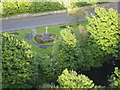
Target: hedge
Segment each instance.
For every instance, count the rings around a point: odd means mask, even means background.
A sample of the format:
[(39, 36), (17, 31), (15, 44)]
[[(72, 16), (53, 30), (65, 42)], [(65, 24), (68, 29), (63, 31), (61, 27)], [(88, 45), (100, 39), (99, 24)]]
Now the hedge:
[(38, 13), (50, 11), (62, 10), (65, 9), (64, 7), (57, 2), (2, 2), (3, 9), (2, 13), (2, 17), (6, 17), (20, 14), (25, 13)]
[[(33, 13), (31, 14), (35, 13), (39, 13), (53, 11), (61, 10), (65, 10), (67, 9), (58, 2), (30, 2), (31, 0), (27, 2), (4, 2), (0, 3), (1, 6), (2, 4), (2, 10), (0, 7), (0, 13), (2, 13), (2, 17), (5, 18), (3, 17), (7, 17), (20, 14), (27, 13)], [(87, 6), (90, 5), (86, 3), (88, 2), (77, 2), (76, 5), (78, 7)], [(98, 4), (102, 4), (103, 2), (102, 3), (98, 2)]]

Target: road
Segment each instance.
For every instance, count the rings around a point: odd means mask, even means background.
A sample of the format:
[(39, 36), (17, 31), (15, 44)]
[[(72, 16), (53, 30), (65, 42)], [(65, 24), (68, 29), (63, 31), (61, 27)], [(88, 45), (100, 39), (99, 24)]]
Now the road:
[[(14, 19), (2, 20), (2, 24), (0, 24), (0, 25), (2, 28), (1, 32), (2, 31), (3, 32), (17, 30), (25, 29), (29, 29), (33, 28), (46, 26), (53, 25), (62, 24), (66, 23), (75, 22), (75, 18), (68, 17), (67, 14), (68, 13), (62, 13), (60, 14), (49, 15), (43, 16), (33, 16), (24, 18)], [(118, 10), (118, 7), (116, 3), (115, 4), (113, 3), (114, 4), (110, 4), (106, 5), (105, 3), (104, 7), (109, 8), (113, 8), (117, 10)], [(88, 8), (89, 12), (88, 10), (89, 13), (93, 13), (93, 9), (89, 10)], [(85, 21), (88, 19), (83, 18), (85, 19), (81, 19), (78, 21)]]
[[(29, 17), (16, 19), (6, 20), (2, 21), (2, 32), (9, 31), (17, 30), (24, 29), (29, 29), (37, 27), (40, 27), (52, 25), (63, 24), (64, 23), (75, 22), (75, 19), (73, 18), (68, 17), (66, 13), (62, 13), (62, 14), (49, 15), (45, 16), (37, 16), (31, 17), (33, 16)], [(81, 22), (83, 20), (84, 22), (85, 19), (81, 19)]]

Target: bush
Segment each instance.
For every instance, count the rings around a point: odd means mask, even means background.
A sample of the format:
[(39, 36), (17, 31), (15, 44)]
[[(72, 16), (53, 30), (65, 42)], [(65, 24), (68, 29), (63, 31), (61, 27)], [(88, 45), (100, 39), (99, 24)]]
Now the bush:
[[(2, 12), (2, 17), (5, 18), (3, 17), (7, 17), (20, 14), (27, 13), (39, 13), (51, 11), (64, 10), (68, 8), (71, 9), (75, 7), (89, 6), (87, 5), (90, 5), (86, 3), (88, 2), (71, 2), (70, 0), (70, 3), (67, 7), (66, 5), (63, 0), (62, 3), (58, 2), (59, 1), (55, 2), (51, 1), (52, 2), (32, 2), (32, 0), (16, 0), (16, 2), (12, 2), (11, 0), (11, 2), (7, 2), (4, 0), (2, 1), (4, 2), (0, 3), (1, 6), (2, 4), (3, 8), (0, 8), (0, 15)], [(90, 4), (92, 4), (91, 2)], [(94, 2), (93, 3), (94, 5)]]
[(15, 15), (23, 13), (27, 13), (30, 12), (30, 8), (31, 2), (2, 2), (3, 8), (2, 16), (5, 17), (12, 16), (10, 15)]
[(30, 7), (31, 7), (30, 11), (33, 13), (43, 12), (52, 11), (61, 10), (66, 9), (64, 7), (57, 2), (33, 2)]
[(114, 74), (112, 74), (109, 80), (110, 84), (108, 85), (112, 88), (120, 88), (120, 69), (117, 67), (115, 67), (115, 69)]
[(19, 14), (26, 13), (38, 13), (39, 12), (40, 13), (42, 12), (53, 11), (66, 9), (57, 2), (30, 2), (31, 0), (26, 1), (28, 2), (24, 2), (24, 0), (23, 0), (23, 2), (2, 2), (3, 8), (2, 16), (5, 17), (6, 17)]
[(37, 35), (34, 37), (35, 39), (38, 43), (42, 43), (42, 40), (39, 38), (43, 36), (41, 36)]
[(68, 71), (66, 68), (58, 78), (58, 80), (57, 80), (60, 85), (60, 88), (94, 88), (94, 84), (92, 80), (91, 80), (86, 76), (82, 74), (78, 75), (75, 71), (71, 70), (73, 71)]
[[(42, 35), (37, 35), (36, 34), (35, 39), (38, 43), (41, 43), (52, 42), (55, 40), (50, 38), (44, 40)], [(48, 36), (53, 36), (53, 38), (56, 38), (55, 34), (51, 34)]]
[(4, 33), (2, 36), (2, 60), (3, 58), (2, 63), (2, 87), (5, 88), (28, 88), (32, 87), (27, 83), (31, 81), (31, 77), (33, 76), (33, 72), (34, 70), (32, 58), (33, 58), (33, 52), (31, 50), (31, 46), (30, 46), (24, 41), (20, 40), (19, 41), (15, 35), (11, 35)]

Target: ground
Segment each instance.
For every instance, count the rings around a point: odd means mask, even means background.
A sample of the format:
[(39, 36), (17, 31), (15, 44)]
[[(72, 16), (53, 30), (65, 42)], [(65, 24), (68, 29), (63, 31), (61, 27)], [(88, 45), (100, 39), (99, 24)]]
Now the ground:
[[(48, 49), (40, 48), (38, 50), (38, 47), (31, 44), (28, 40), (23, 38), (23, 36), (27, 33), (31, 34), (32, 32), (32, 30), (28, 29), (30, 30), (19, 30), (8, 32), (9, 33), (17, 33), (15, 32), (19, 33), (18, 37), (20, 38), (18, 39), (24, 39), (28, 44), (32, 45), (32, 51), (37, 54), (38, 53), (43, 54), (47, 54), (51, 53), (52, 49), (53, 48), (46, 48)], [(60, 31), (63, 29), (59, 27), (62, 26), (69, 25), (73, 26), (74, 29), (78, 28), (77, 27), (77, 23), (69, 23), (67, 24), (57, 25), (53, 26), (49, 26), (48, 28), (48, 32), (52, 33), (58, 36), (60, 35)], [(36, 32), (38, 33), (42, 33), (45, 32), (45, 27), (41, 27), (39, 28), (40, 27), (36, 28)], [(89, 22), (78, 22), (78, 24), (84, 25), (84, 26)], [(44, 43), (46, 44), (41, 44), (44, 45), (53, 45), (53, 43)], [(32, 38), (35, 43), (38, 43), (33, 39), (35, 38)]]

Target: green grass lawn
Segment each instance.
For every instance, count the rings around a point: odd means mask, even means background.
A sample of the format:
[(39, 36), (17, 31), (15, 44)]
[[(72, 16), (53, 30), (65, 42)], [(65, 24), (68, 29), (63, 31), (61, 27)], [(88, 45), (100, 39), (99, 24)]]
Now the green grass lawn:
[[(30, 30), (20, 30), (8, 32), (9, 33), (16, 33), (16, 32), (20, 34), (18, 36), (20, 40), (21, 39), (25, 40), (28, 44), (32, 46), (32, 51), (37, 54), (40, 54), (38, 53), (43, 54), (47, 54), (51, 53), (52, 49), (53, 48), (48, 48), (46, 49), (40, 48), (31, 44), (27, 39), (23, 39), (23, 36), (27, 33), (31, 34), (32, 32), (32, 30), (28, 29)], [(58, 36), (60, 35), (60, 31), (63, 29), (59, 27), (61, 26), (70, 25), (71, 25), (75, 31), (77, 28), (77, 23), (69, 23), (65, 24), (52, 26), (48, 26), (48, 32), (52, 33)], [(46, 28), (45, 30), (45, 27), (38, 27), (40, 28), (36, 28), (36, 32), (38, 33), (42, 33), (45, 32)], [(88, 22), (77, 22), (80, 24), (84, 26), (88, 24)], [(53, 42), (49, 42), (51, 43), (45, 43), (39, 45), (53, 45)], [(33, 42), (34, 42), (38, 44), (39, 44), (39, 43), (35, 41), (34, 37), (32, 38)]]

